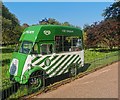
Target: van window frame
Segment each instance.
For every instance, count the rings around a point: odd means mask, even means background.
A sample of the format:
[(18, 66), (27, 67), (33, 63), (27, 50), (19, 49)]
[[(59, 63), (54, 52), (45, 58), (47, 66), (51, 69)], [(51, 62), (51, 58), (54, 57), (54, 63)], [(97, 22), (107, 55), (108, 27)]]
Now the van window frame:
[[(36, 54), (34, 55), (39, 54), (40, 54), (40, 49), (39, 42), (34, 42), (33, 47), (32, 45), (32, 49), (30, 53), (31, 54)], [(35, 45), (37, 45), (37, 53), (34, 53), (33, 50)]]
[[(50, 55), (54, 53), (54, 43), (41, 43), (40, 46), (40, 54), (43, 55)], [(42, 45), (52, 45), (52, 53), (48, 54), (48, 51), (47, 54), (42, 54)]]
[[(26, 54), (30, 54), (30, 53), (32, 49), (34, 44), (32, 43), (34, 42), (28, 41), (22, 41), (20, 45), (19, 50), (18, 52), (21, 53)], [(32, 44), (31, 48), (28, 53), (20, 52), (21, 46), (22, 46), (24, 42), (28, 42)]]
[[(81, 36), (75, 35), (68, 35), (70, 36), (66, 35), (57, 35), (54, 37), (55, 45), (55, 53), (64, 53), (70, 52), (81, 51), (83, 50), (83, 38)], [(65, 45), (64, 47), (65, 40), (64, 42), (64, 37), (79, 37), (78, 39), (82, 40), (81, 41), (81, 49), (77, 50), (75, 50), (72, 48), (76, 46), (73, 46), (73, 39), (75, 38), (72, 38), (71, 45), (70, 43), (71, 47), (71, 51), (65, 51)], [(56, 37), (58, 37), (56, 36), (61, 37), (62, 41), (61, 39), (62, 45), (62, 49), (61, 47), (62, 51), (58, 52), (57, 52), (56, 47), (57, 46), (56, 41)]]

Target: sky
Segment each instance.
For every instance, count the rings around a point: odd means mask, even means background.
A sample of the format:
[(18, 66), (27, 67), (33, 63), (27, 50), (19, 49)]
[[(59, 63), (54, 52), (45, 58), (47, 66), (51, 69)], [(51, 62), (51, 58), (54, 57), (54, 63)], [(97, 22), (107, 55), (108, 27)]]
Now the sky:
[(105, 8), (110, 6), (113, 2), (4, 2), (4, 4), (9, 10), (11, 12), (19, 19), (21, 26), (24, 23), (26, 23), (30, 25), (40, 23), (38, 22), (45, 18), (53, 18), (62, 23), (67, 21), (68, 22), (73, 25), (78, 26), (82, 28), (85, 24), (89, 24), (89, 25), (93, 23), (94, 22), (103, 20), (105, 18), (102, 15), (103, 11)]

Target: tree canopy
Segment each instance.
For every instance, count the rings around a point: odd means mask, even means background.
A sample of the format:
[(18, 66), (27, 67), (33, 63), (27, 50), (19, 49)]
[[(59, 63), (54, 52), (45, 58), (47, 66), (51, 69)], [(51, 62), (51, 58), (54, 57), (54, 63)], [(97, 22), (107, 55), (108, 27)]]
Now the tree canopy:
[(66, 21), (62, 23), (53, 18), (47, 18), (49, 19), (45, 18), (40, 21), (39, 22), (40, 25), (45, 25), (49, 24), (52, 25), (56, 25), (69, 26), (80, 28), (79, 26), (75, 26)]
[(8, 8), (6, 8), (2, 3), (2, 16), (6, 19), (11, 20), (12, 24), (12, 27), (15, 27), (16, 25), (20, 25), (19, 21), (16, 17), (15, 15), (10, 12), (9, 12)]
[(109, 7), (104, 10), (103, 14), (105, 18), (105, 19), (99, 22), (96, 22), (91, 25), (86, 25), (84, 26), (84, 30), (86, 33), (86, 39), (85, 43), (86, 47), (109, 47), (111, 49), (114, 47), (120, 46), (119, 39), (120, 41), (120, 22), (119, 17), (120, 19), (120, 2), (116, 2), (114, 3)]
[(9, 11), (4, 5), (2, 2), (2, 44), (4, 45), (9, 44), (13, 44), (18, 42), (20, 36), (22, 31), (23, 31), (23, 29), (20, 25), (19, 21), (16, 16)]
[(87, 39), (86, 39), (87, 41), (85, 42), (88, 48), (89, 47), (99, 47), (97, 46), (104, 47), (109, 47), (110, 49), (119, 45), (120, 45), (119, 43), (120, 35), (118, 31), (119, 31), (119, 22), (115, 21), (117, 20), (111, 19), (113, 20), (109, 19), (108, 20), (100, 21), (102, 22), (95, 23), (88, 27), (86, 27), (86, 30), (85, 30), (87, 34)]
[(120, 0), (119, 2), (115, 2), (109, 7), (108, 7), (105, 9), (103, 14), (102, 14), (105, 18), (106, 19), (115, 19), (119, 21), (120, 21)]

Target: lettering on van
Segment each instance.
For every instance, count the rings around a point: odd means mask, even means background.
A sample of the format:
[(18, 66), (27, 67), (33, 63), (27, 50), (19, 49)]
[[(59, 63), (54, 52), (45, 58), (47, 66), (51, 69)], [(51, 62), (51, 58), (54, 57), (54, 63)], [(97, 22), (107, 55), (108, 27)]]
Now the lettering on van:
[(62, 30), (62, 32), (73, 33), (75, 31), (71, 30), (64, 30), (66, 29)]
[(28, 30), (23, 33), (24, 34), (34, 34), (34, 31), (33, 31)]
[(49, 30), (45, 30), (42, 32), (46, 35), (50, 35), (51, 33), (51, 31)]

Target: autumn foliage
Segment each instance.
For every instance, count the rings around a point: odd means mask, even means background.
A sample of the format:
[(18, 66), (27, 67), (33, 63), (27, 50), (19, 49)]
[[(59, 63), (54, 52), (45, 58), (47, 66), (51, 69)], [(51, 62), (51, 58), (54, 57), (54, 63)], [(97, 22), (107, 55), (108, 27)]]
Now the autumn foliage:
[[(93, 23), (94, 24), (85, 26), (84, 30), (86, 34), (86, 38), (85, 45), (87, 48), (94, 47), (109, 47), (111, 49), (114, 47), (120, 47), (120, 21), (119, 19), (120, 13), (116, 13), (118, 12), (120, 12), (120, 2), (115, 2), (112, 6), (106, 9), (104, 14), (106, 15), (104, 17), (106, 18), (102, 21)], [(109, 13), (111, 14), (106, 14)], [(115, 15), (116, 14), (116, 17)], [(107, 16), (108, 15), (110, 16)]]
[(120, 27), (120, 22), (117, 21), (112, 19), (113, 20), (107, 20), (99, 22), (97, 22), (91, 25), (86, 31), (87, 35), (86, 33), (87, 37), (86, 35), (87, 39), (86, 40), (86, 45), (89, 47), (99, 47), (97, 46), (103, 47), (107, 47), (112, 48), (118, 46), (120, 46), (119, 39), (120, 41), (120, 29), (119, 31)]

